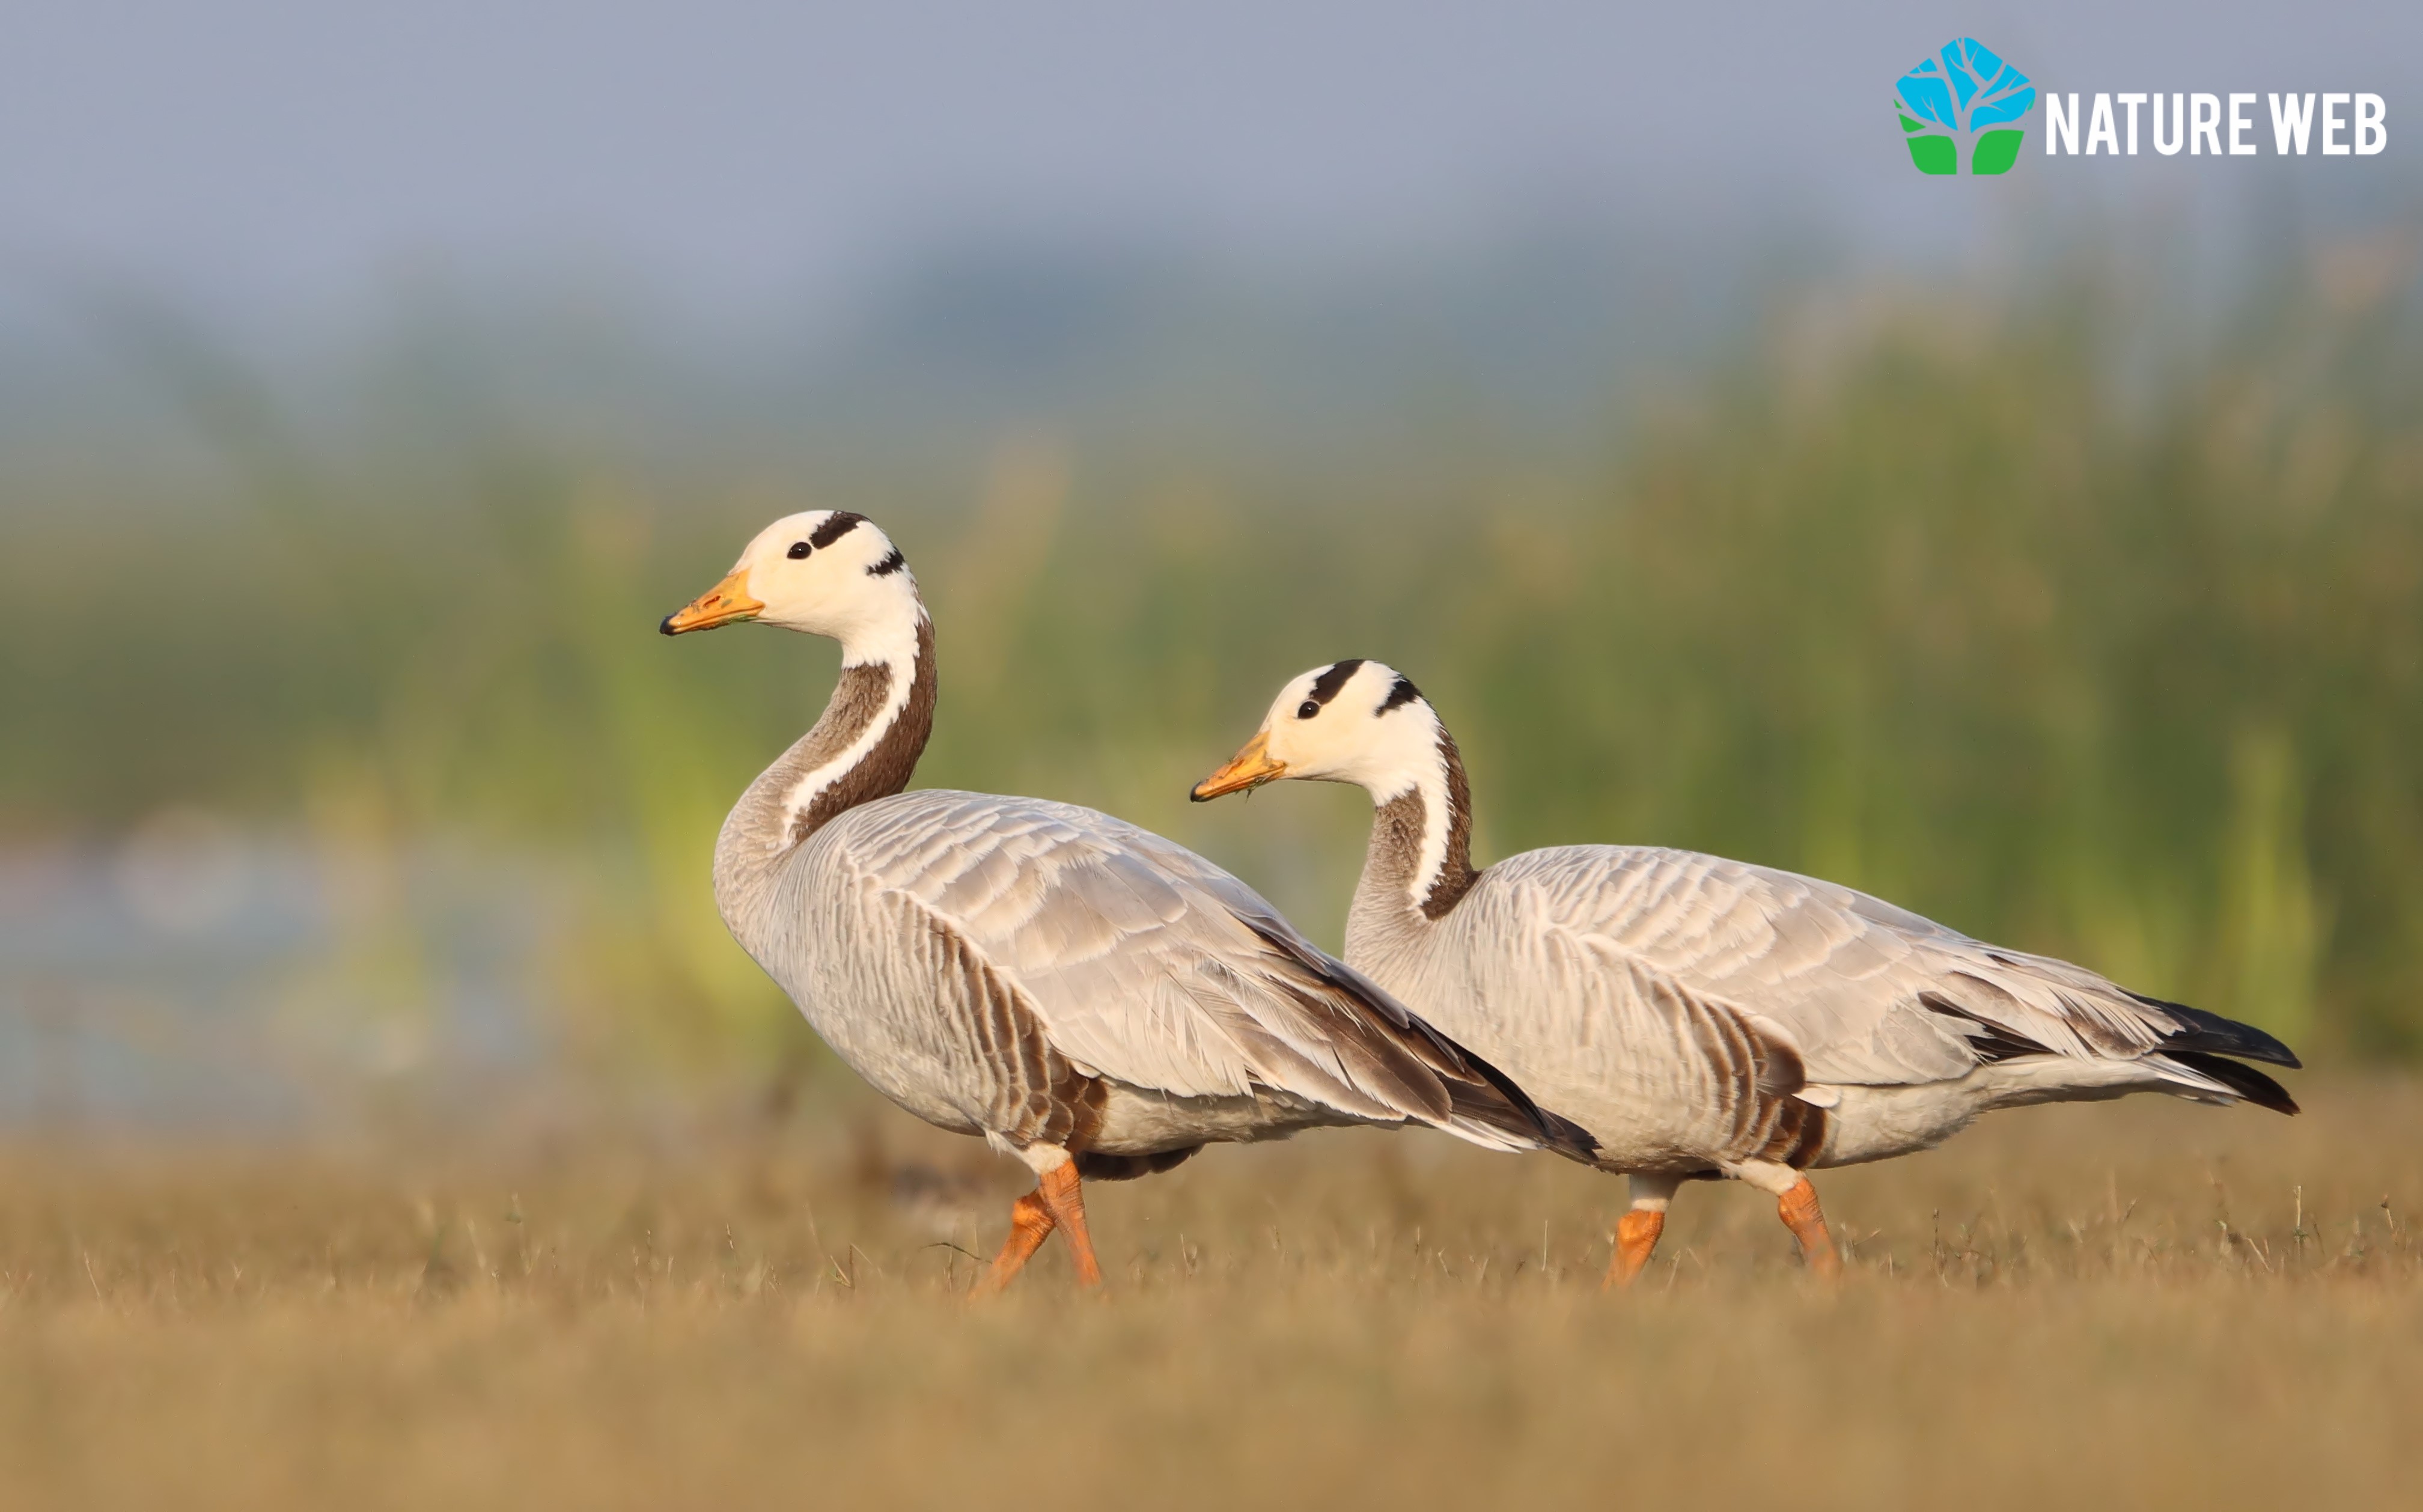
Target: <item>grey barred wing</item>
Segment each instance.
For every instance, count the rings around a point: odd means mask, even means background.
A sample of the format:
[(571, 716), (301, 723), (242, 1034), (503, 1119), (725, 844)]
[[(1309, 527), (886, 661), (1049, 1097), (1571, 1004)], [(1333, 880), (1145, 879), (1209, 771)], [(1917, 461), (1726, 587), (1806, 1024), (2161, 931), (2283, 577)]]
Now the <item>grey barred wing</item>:
[[(847, 855), (874, 907), (889, 914), (910, 908), (1016, 994), (1055, 1052), (1087, 1074), (1177, 1096), (1235, 1096), (1277, 1090), (1357, 1118), (1386, 1122), (1418, 1119), (1490, 1143), (1544, 1143), (1526, 1104), (1360, 976), (1315, 949), (1268, 903), (1236, 879), (1170, 841), (1092, 810), (1039, 800), (927, 790), (870, 804), (844, 819)], [(943, 995), (972, 995), (946, 980)]]
[(1650, 848), (1569, 847), (1520, 856), (1508, 881), (1528, 915), (1516, 927), (1576, 929), (1684, 985), (1775, 1027), (1797, 1049), (1811, 1082), (1847, 1085), (1913, 1085), (1956, 1078), (1990, 1060), (2028, 1054), (2105, 1061), (2161, 1057), (2150, 1066), (2182, 1086), (2248, 1096), (2202, 1061), (2176, 1058), (2225, 1054), (2294, 1064), (2285, 1046), (2246, 1026), (2129, 992), (2092, 971), (2066, 962), (1992, 947), (1863, 893), (1804, 876), (1691, 852)]

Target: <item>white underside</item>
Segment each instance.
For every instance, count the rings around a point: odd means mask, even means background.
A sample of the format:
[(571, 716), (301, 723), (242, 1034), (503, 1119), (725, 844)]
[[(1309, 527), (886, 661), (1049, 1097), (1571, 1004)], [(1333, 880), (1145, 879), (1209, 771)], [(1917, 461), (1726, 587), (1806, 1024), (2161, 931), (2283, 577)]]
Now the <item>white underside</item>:
[(1103, 1123), (1088, 1149), (1107, 1154), (1150, 1154), (1211, 1143), (1247, 1142), (1285, 1138), (1306, 1128), (1341, 1126), (1365, 1122), (1286, 1095), (1178, 1097), (1107, 1079)]
[(2029, 1057), (1980, 1067), (1958, 1080), (1907, 1086), (1841, 1086), (1823, 1089), (1833, 1095), (1826, 1143), (1813, 1167), (1832, 1167), (1873, 1161), (1935, 1148), (1987, 1111), (2051, 1102), (2108, 1100), (2142, 1091), (2162, 1091), (2191, 1097), (2199, 1095), (2136, 1061), (2085, 1061), (2061, 1057)]

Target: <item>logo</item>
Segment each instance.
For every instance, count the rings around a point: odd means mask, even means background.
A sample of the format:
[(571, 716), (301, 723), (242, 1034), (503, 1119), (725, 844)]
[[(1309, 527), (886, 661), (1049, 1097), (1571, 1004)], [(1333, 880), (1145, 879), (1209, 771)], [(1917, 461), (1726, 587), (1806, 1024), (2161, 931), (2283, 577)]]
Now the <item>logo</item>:
[(2014, 165), (2026, 136), (2020, 121), (2036, 103), (2037, 91), (2030, 79), (1974, 39), (1954, 40), (1901, 77), (1895, 102), (1911, 158), (1918, 170), (1928, 175), (1956, 175), (1965, 160), (1972, 175), (2000, 175)]
[[(2260, 156), (2256, 92), (2173, 92), (2167, 96), (2156, 91), (2095, 92), (2081, 148), (2081, 93), (2047, 93), (2046, 155), (2139, 155), (2141, 117), (2150, 105), (2150, 146), (2162, 155)], [(2308, 92), (2267, 95), (2275, 156), (2304, 155), (2317, 144), (2321, 156), (2373, 156), (2384, 152), (2388, 141), (2386, 98), (2375, 92)]]

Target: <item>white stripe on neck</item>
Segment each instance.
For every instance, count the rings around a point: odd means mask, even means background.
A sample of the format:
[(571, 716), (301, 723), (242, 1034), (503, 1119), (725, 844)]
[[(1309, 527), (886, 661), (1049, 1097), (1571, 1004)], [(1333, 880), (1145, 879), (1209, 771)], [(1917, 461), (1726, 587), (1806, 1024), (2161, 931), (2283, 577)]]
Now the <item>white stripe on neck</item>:
[(1417, 909), (1423, 908), (1440, 881), (1448, 855), (1453, 816), (1444, 760), (1440, 758), (1419, 779), (1418, 786), (1424, 808), (1422, 842), (1409, 891), (1410, 900)]
[(880, 664), (888, 673), (884, 703), (861, 733), (831, 758), (801, 776), (794, 785), (784, 804), (784, 821), (771, 843), (774, 850), (784, 849), (817, 799), (873, 752), (908, 707), (917, 676), (918, 630), (926, 618), (920, 604), (915, 613), (872, 635), (854, 636), (843, 646), (842, 669)]
[(1402, 712), (1419, 709), (1429, 717), (1421, 724), (1428, 738), (1421, 755), (1405, 760), (1387, 774), (1388, 782), (1371, 786), (1374, 807), (1382, 807), (1410, 793), (1417, 793), (1423, 804), (1423, 831), (1414, 870), (1407, 883), (1410, 902), (1417, 909), (1422, 907), (1441, 878), (1447, 858), (1453, 820), (1445, 758), (1440, 749), (1440, 728), (1435, 714), (1418, 700)]

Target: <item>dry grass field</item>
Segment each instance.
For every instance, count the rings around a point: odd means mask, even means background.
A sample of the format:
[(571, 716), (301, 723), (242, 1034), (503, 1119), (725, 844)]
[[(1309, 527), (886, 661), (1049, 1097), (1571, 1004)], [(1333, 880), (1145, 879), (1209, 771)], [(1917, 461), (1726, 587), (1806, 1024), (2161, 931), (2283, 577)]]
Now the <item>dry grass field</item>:
[(548, 1150), (288, 1155), (15, 1150), (0, 1160), (0, 1506), (226, 1508), (1451, 1504), (1899, 1506), (2410, 1504), (2417, 1402), (2423, 1402), (2423, 1086), (2303, 1077), (2304, 1119), (2141, 1101), (2002, 1115), (1942, 1153), (1822, 1182), (1850, 1272), (1830, 1293), (1805, 1280), (1767, 1203), (1737, 1186), (1689, 1187), (1646, 1283), (1625, 1296), (1597, 1290), (1622, 1185), (1545, 1158), (1490, 1157), (1431, 1136), (1335, 1135), (1208, 1155), (1168, 1176), (1092, 1193), (1108, 1286), (1081, 1298), (1054, 1245), (1006, 1298), (963, 1295), (1019, 1183), (973, 1143), (931, 1136), (887, 1110), (764, 1143), (564, 1141)]

